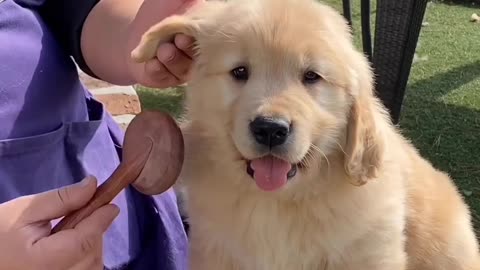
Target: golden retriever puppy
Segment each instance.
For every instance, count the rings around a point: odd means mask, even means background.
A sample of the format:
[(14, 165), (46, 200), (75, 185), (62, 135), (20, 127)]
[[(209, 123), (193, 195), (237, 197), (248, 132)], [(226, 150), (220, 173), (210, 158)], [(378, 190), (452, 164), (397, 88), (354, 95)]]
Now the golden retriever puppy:
[(472, 228), (469, 210), (448, 176), (432, 167), (390, 122), (384, 108), (374, 95), (372, 73), (366, 58), (354, 48), (349, 29), (342, 16), (333, 9), (313, 0), (232, 0), (228, 1), (208, 1), (193, 8), (185, 15), (171, 17), (152, 27), (142, 38), (132, 57), (140, 63), (154, 57), (158, 42), (171, 39), (175, 33), (184, 33), (195, 37), (197, 54), (187, 89), (185, 122), (183, 128), (186, 150), (186, 158), (181, 177), (186, 209), (191, 227), (190, 266), (193, 270), (432, 270), (480, 270), (478, 244)]

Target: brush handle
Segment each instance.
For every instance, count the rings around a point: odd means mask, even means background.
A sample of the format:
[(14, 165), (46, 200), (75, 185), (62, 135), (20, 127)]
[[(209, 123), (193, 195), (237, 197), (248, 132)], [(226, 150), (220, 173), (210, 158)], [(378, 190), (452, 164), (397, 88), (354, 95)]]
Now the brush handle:
[(97, 209), (111, 202), (122, 190), (135, 181), (143, 169), (149, 157), (150, 151), (144, 151), (136, 158), (127, 164), (121, 163), (109, 178), (97, 188), (96, 192), (88, 204), (66, 216), (52, 229), (52, 234), (56, 233), (63, 230), (73, 229), (76, 225), (89, 216)]

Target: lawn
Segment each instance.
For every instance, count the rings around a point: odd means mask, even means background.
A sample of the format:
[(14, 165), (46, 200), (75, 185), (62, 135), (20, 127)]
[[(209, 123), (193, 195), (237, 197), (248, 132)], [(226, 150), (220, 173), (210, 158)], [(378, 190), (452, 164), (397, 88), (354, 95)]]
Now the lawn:
[[(421, 153), (437, 167), (449, 173), (455, 180), (472, 209), (477, 231), (480, 237), (480, 154), (480, 95), (480, 23), (470, 23), (469, 19), (473, 12), (480, 13), (479, 6), (452, 5), (439, 2), (432, 2), (427, 9), (426, 18), (428, 24), (422, 28), (418, 53), (422, 60), (415, 63), (411, 71), (400, 127), (405, 135), (420, 149)], [(165, 109), (177, 115), (182, 111), (181, 104), (183, 93), (181, 89), (171, 89), (161, 91), (137, 87), (144, 109)], [(359, 12), (358, 1), (354, 1), (353, 11), (354, 28), (357, 35), (356, 44), (360, 47), (359, 30)], [(333, 5), (341, 11), (341, 0), (327, 0)]]

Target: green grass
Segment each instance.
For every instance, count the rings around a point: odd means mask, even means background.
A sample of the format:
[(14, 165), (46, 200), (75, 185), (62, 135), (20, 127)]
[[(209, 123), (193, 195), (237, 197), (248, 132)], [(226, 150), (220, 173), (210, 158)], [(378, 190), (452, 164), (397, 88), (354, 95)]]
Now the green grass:
[[(477, 229), (480, 233), (480, 41), (480, 24), (469, 23), (470, 14), (480, 11), (474, 7), (447, 4), (435, 2), (428, 7), (426, 15), (427, 26), (423, 27), (418, 52), (421, 57), (429, 57), (426, 61), (417, 62), (412, 67), (400, 126), (406, 136), (420, 149), (421, 153), (437, 167), (449, 173), (455, 180), (472, 209)], [(139, 88), (139, 92), (144, 108), (151, 109), (164, 109), (178, 115), (181, 111), (182, 90), (161, 91)], [(355, 33), (356, 33), (355, 43), (360, 49), (359, 1), (351, 1), (356, 4), (352, 7)], [(328, 2), (341, 11), (341, 0), (327, 0)]]
[(411, 139), (425, 157), (431, 161), (435, 166), (449, 173), (455, 180), (473, 211), (477, 232), (480, 232), (480, 53), (480, 25), (469, 22), (471, 14), (479, 11), (469, 7), (435, 3), (428, 8), (427, 15), (428, 26), (423, 28), (420, 39), (421, 46), (418, 50), (420, 55), (427, 56), (429, 60), (419, 62), (413, 66), (408, 86), (402, 118), (400, 123), (405, 135)]
[(151, 89), (137, 85), (136, 89), (138, 94), (141, 101), (142, 108), (152, 110), (154, 109), (167, 111), (174, 116), (177, 117), (183, 112), (182, 104), (184, 96), (184, 92), (182, 88), (171, 88), (159, 90), (160, 89)]

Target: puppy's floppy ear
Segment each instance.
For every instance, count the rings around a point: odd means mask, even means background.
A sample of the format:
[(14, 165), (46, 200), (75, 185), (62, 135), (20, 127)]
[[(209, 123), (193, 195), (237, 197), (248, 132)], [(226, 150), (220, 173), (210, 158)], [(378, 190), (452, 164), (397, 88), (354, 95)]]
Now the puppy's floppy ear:
[(351, 106), (347, 127), (345, 155), (344, 165), (351, 184), (359, 186), (363, 185), (371, 179), (376, 177), (383, 158), (384, 144), (384, 139), (380, 131), (380, 127), (383, 123), (378, 122), (385, 118), (385, 113), (376, 97), (374, 97), (373, 90), (373, 77), (368, 63), (362, 59), (359, 66), (355, 70), (357, 76), (353, 76), (355, 81), (353, 84), (352, 94), (353, 102)]
[(213, 12), (218, 12), (220, 8), (225, 3), (217, 1), (207, 1), (205, 2), (201, 2), (190, 8), (185, 14), (179, 15), (173, 15), (164, 19), (151, 27), (143, 34), (139, 43), (135, 49), (131, 53), (131, 58), (135, 61), (139, 63), (145, 62), (156, 56), (157, 49), (162, 42), (172, 42), (176, 34), (183, 34), (191, 36), (196, 40), (208, 21), (212, 20)]

